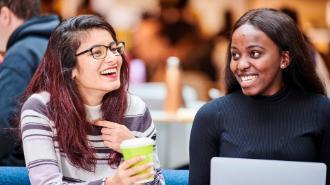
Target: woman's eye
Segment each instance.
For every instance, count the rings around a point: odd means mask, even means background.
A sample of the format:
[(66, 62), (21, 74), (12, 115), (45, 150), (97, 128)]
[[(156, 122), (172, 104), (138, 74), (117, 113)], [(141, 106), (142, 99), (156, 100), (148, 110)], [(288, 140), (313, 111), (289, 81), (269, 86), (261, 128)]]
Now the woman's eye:
[(252, 51), (250, 54), (251, 57), (255, 59), (259, 58), (261, 54), (260, 52), (256, 51)]
[(235, 60), (239, 59), (240, 57), (241, 56), (237, 53), (232, 53), (231, 56), (232, 54), (232, 59)]
[(102, 55), (102, 51), (98, 50), (97, 50), (92, 53), (96, 56), (101, 56)]

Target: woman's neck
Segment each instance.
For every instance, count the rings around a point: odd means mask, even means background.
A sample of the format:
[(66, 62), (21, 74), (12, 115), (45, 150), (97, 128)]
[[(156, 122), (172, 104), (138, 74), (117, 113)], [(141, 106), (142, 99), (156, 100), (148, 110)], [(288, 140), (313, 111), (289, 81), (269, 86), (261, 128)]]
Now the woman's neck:
[(82, 98), (85, 105), (92, 106), (100, 105), (102, 102), (103, 97), (105, 94), (104, 92), (100, 92), (94, 91), (93, 92), (89, 91), (88, 92), (84, 91), (80, 91), (80, 94)]

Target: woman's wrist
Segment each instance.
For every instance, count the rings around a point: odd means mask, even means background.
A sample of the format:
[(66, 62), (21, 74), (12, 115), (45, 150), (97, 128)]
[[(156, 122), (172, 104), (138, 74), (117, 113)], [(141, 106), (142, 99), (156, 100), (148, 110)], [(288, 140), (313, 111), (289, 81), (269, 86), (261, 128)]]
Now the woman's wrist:
[(105, 185), (115, 185), (119, 183), (115, 181), (114, 177), (105, 177), (104, 184)]
[(111, 185), (110, 178), (109, 177), (105, 177), (104, 180), (104, 185)]

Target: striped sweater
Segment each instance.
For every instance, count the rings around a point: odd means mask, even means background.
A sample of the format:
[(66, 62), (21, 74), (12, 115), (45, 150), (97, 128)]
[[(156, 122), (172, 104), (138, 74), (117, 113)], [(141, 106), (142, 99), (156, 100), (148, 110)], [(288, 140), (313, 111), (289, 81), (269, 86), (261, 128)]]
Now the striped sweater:
[[(111, 168), (107, 162), (108, 155), (111, 149), (105, 146), (101, 137), (100, 129), (93, 130), (87, 135), (90, 146), (96, 149), (96, 154), (97, 162), (95, 172), (90, 172), (72, 165), (65, 153), (60, 151), (57, 139), (57, 134), (54, 122), (47, 117), (47, 103), (49, 102), (50, 96), (48, 92), (41, 92), (32, 95), (24, 104), (22, 108), (21, 119), (21, 127), (24, 153), (27, 167), (28, 168), (30, 181), (32, 185), (53, 185), (70, 184), (93, 185), (103, 185), (105, 177), (110, 177), (114, 175), (117, 170)], [(136, 137), (149, 137), (156, 140), (156, 131), (149, 112), (144, 103), (141, 99), (135, 96), (128, 95), (128, 107), (124, 118), (126, 127), (133, 132)], [(154, 181), (147, 184), (165, 184), (163, 175), (161, 171), (157, 153), (157, 148), (155, 145), (154, 158), (156, 173)], [(101, 119), (100, 105), (98, 106), (86, 106), (87, 121)]]

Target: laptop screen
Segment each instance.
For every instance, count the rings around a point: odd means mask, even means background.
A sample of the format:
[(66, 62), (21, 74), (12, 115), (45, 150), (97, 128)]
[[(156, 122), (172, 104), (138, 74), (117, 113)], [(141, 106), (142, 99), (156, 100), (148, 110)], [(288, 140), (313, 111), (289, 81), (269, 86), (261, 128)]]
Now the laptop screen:
[(322, 163), (306, 162), (281, 161), (275, 160), (241, 159), (243, 158), (231, 158), (215, 157), (211, 159), (211, 185), (325, 185), (326, 181), (326, 165)]

